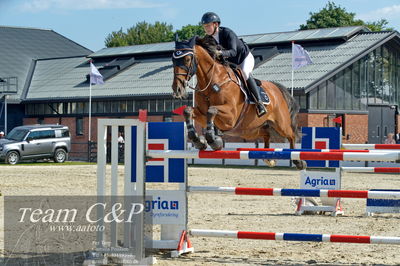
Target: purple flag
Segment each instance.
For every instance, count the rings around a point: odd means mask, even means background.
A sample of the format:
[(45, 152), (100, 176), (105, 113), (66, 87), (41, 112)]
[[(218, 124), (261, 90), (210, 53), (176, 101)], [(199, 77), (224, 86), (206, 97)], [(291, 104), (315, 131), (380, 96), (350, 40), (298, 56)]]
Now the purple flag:
[(99, 84), (104, 84), (103, 77), (98, 70), (91, 61), (90, 64), (90, 83), (94, 85)]
[(307, 65), (313, 63), (307, 51), (300, 45), (292, 43), (292, 67), (293, 69), (297, 69)]

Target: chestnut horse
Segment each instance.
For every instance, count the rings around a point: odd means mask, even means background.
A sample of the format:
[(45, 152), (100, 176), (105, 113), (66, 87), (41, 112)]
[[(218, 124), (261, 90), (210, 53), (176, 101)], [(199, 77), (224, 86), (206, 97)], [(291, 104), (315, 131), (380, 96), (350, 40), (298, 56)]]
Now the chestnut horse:
[[(295, 148), (295, 142), (298, 135), (296, 117), (299, 107), (286, 88), (279, 84), (263, 80), (261, 86), (269, 97), (270, 102), (267, 108), (267, 114), (261, 117), (257, 116), (255, 106), (248, 103), (244, 94), (239, 87), (241, 83), (234, 73), (231, 67), (216, 60), (216, 47), (214, 39), (210, 37), (199, 38), (195, 37), (190, 40), (181, 42), (176, 41), (176, 47), (172, 58), (174, 67), (174, 78), (172, 86), (174, 98), (186, 99), (188, 87), (195, 91), (195, 107), (186, 107), (184, 111), (185, 121), (187, 126), (189, 139), (197, 149), (203, 150), (207, 148), (207, 143), (214, 150), (220, 150), (223, 144), (220, 135), (221, 131), (225, 134), (232, 136), (237, 136), (247, 140), (254, 140), (260, 138), (264, 140), (265, 148), (269, 148), (271, 131), (275, 131), (281, 136), (288, 139), (291, 148)], [(198, 135), (193, 125), (193, 119), (206, 129), (205, 137)], [(198, 83), (195, 88), (189, 86), (189, 80), (196, 74)], [(303, 161), (292, 161), (298, 169), (304, 169), (307, 164)], [(274, 166), (276, 161), (270, 160), (264, 160), (270, 166)]]

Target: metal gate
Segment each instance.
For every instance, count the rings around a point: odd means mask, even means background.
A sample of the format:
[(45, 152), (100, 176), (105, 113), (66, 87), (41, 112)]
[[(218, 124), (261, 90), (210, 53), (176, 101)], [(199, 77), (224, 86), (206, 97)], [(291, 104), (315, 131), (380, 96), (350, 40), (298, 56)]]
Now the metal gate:
[(368, 116), (368, 143), (376, 144), (383, 143), (388, 133), (395, 133), (395, 108), (391, 108), (391, 106), (370, 105), (368, 108), (369, 113)]

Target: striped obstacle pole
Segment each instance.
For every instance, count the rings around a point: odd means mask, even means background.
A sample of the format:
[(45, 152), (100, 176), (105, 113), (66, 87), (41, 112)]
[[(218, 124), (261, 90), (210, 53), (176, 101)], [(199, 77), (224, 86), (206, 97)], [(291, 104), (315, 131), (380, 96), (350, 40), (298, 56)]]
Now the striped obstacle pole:
[(341, 170), (345, 172), (364, 172), (383, 173), (400, 173), (400, 167), (341, 167)]
[(188, 192), (195, 193), (222, 193), (240, 195), (247, 195), (270, 196), (287, 196), (292, 197), (296, 196), (301, 197), (318, 197), (341, 198), (354, 198), (377, 199), (400, 199), (400, 192), (384, 191), (375, 191), (341, 190), (312, 189), (296, 189), (274, 188), (257, 188), (235, 187), (226, 187), (204, 186), (188, 186)]
[(282, 152), (280, 151), (289, 152), (343, 152), (341, 153), (348, 152), (355, 152), (376, 153), (386, 153), (391, 151), (380, 149), (382, 150), (364, 150), (360, 149), (360, 150), (355, 149), (351, 150), (347, 149), (298, 149), (278, 148), (238, 148), (235, 150), (240, 151), (263, 151)]
[(375, 149), (392, 150), (399, 150), (400, 148), (400, 144), (342, 144), (342, 147), (345, 149)]
[(174, 150), (166, 150), (162, 151), (158, 150), (147, 150), (147, 156), (153, 158), (175, 158), (198, 159), (277, 159), (300, 160), (324, 160), (347, 161), (393, 161), (400, 162), (400, 152), (377, 153), (353, 152), (346, 153), (344, 152), (289, 152), (283, 151), (279, 152), (273, 151), (200, 151)]
[(232, 238), (241, 239), (270, 240), (293, 241), (318, 242), (325, 242), (348, 243), (371, 244), (400, 244), (400, 237), (372, 236), (343, 235), (319, 234), (311, 234), (289, 233), (261, 232), (236, 231), (220, 230), (212, 230), (192, 229), (188, 231), (191, 236), (204, 237)]

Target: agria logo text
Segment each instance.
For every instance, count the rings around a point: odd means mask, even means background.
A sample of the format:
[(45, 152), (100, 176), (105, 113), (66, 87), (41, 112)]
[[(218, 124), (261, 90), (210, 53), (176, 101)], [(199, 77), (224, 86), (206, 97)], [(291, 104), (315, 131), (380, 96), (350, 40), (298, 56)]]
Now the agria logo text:
[(152, 211), (153, 210), (179, 210), (179, 201), (171, 200), (161, 200), (161, 197), (157, 197), (157, 199), (155, 200), (147, 200), (145, 203), (145, 211), (148, 212)]

